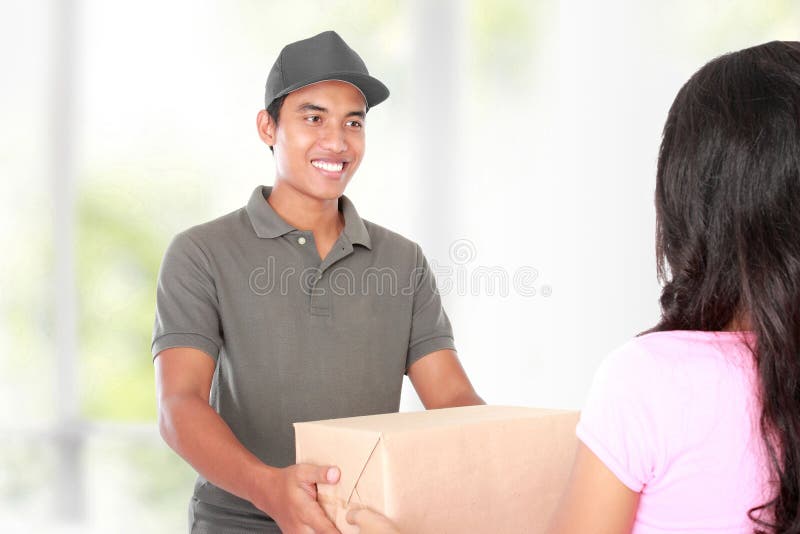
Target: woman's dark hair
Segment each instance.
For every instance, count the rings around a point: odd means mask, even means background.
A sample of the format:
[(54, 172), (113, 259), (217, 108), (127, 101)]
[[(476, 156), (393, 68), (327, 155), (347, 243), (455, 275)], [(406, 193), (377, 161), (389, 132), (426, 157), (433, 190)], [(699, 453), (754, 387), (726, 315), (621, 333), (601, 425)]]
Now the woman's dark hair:
[(770, 479), (774, 485), (770, 500), (748, 511), (757, 532), (800, 533), (800, 42), (771, 42), (717, 58), (704, 66), (681, 88), (668, 114), (658, 160), (656, 194), (656, 248), (659, 278), (662, 283), (661, 320), (651, 331), (682, 330), (720, 331), (733, 327), (754, 331), (751, 346), (759, 378), (760, 426), (769, 461)]

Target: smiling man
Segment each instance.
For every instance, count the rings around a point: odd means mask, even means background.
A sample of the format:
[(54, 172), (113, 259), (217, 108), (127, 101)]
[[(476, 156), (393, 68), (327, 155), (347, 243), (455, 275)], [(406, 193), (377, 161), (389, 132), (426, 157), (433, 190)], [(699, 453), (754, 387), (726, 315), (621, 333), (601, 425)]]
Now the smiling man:
[(365, 123), (368, 110), (388, 97), (388, 88), (369, 74), (362, 60), (335, 32), (329, 31), (284, 47), (267, 78), (265, 109), (257, 115), (258, 134), (274, 153), (275, 177), (274, 187), (257, 186), (245, 208), (177, 234), (166, 251), (159, 275), (152, 353), (155, 361), (160, 430), (165, 441), (199, 473), (188, 512), (191, 533), (292, 532), (338, 533), (316, 501), (316, 484), (336, 484), (340, 474), (335, 466), (294, 465), (293, 422), (398, 411), (403, 377), (407, 373), (426, 409), (484, 403), (472, 387), (456, 356), (450, 324), (441, 304), (429, 266), (418, 245), (361, 217), (343, 192), (360, 165), (365, 151)]

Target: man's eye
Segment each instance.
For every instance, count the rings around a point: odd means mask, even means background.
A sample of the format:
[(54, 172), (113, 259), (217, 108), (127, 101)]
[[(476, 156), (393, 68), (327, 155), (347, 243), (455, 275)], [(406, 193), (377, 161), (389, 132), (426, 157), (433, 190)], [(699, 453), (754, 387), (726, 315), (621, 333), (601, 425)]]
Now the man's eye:
[(353, 127), (358, 128), (362, 128), (363, 126), (361, 122), (359, 121), (354, 120), (352, 121), (348, 121), (347, 125)]
[(307, 122), (314, 123), (318, 122), (322, 119), (318, 116), (314, 115), (315, 116), (309, 116), (305, 117), (305, 119)]

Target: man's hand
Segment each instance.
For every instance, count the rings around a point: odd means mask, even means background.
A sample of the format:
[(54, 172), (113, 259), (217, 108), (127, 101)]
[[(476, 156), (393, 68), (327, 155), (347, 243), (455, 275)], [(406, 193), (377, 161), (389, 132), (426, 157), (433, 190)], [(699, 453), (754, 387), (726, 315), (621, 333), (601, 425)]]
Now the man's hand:
[(382, 515), (367, 508), (352, 507), (347, 511), (346, 519), (348, 523), (358, 526), (360, 534), (400, 534), (400, 532), (394, 524), (389, 519)]
[(214, 358), (197, 349), (186, 347), (176, 347), (161, 351), (155, 359), (157, 396), (159, 407), (159, 429), (166, 442), (205, 478), (220, 488), (249, 501), (273, 518), (284, 532), (292, 534), (341, 534), (327, 518), (316, 500), (318, 483), (336, 484), (340, 476), (338, 468), (301, 464), (283, 468), (269, 467), (243, 446), (220, 416), (208, 403), (210, 389), (215, 366)]
[(334, 525), (327, 517), (317, 501), (317, 484), (334, 484), (338, 482), (340, 475), (339, 469), (335, 467), (321, 466), (306, 464), (298, 464), (272, 471), (272, 475), (266, 483), (270, 486), (263, 492), (264, 500), (256, 499), (253, 504), (274, 519), (282, 531), (287, 534), (341, 534)]

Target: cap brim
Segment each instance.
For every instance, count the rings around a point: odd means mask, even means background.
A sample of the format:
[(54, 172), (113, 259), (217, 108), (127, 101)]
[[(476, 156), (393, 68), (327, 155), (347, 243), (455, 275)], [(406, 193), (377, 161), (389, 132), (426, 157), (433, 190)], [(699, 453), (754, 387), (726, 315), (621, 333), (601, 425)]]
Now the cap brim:
[(365, 99), (367, 105), (367, 109), (371, 108), (387, 99), (389, 95), (389, 89), (381, 82), (375, 78), (365, 74), (349, 72), (332, 72), (316, 77), (312, 77), (289, 86), (281, 91), (273, 97), (273, 101), (278, 98), (304, 87), (317, 83), (325, 81), (341, 81), (349, 83), (359, 89)]

